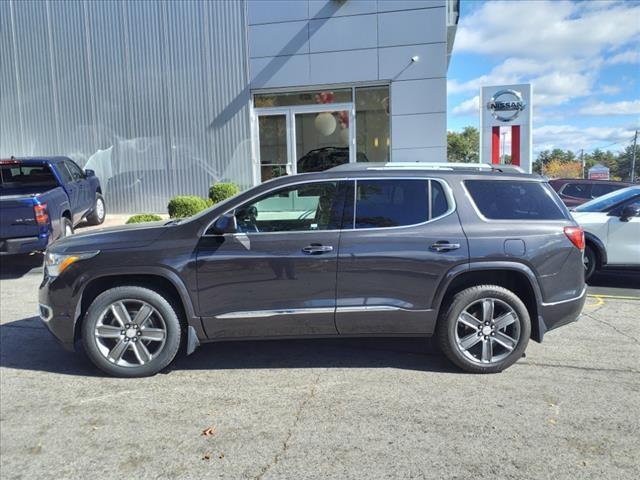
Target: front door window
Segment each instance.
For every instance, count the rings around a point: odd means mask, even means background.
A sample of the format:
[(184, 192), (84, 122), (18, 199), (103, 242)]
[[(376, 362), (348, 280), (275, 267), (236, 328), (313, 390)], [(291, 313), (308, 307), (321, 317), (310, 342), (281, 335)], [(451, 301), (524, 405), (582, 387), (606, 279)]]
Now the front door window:
[(302, 184), (284, 188), (268, 194), (257, 200), (237, 208), (234, 213), (236, 217), (239, 232), (244, 233), (301, 232), (310, 231), (333, 230), (340, 228), (342, 216), (342, 196), (338, 191), (338, 185), (347, 182), (319, 182), (315, 183)]

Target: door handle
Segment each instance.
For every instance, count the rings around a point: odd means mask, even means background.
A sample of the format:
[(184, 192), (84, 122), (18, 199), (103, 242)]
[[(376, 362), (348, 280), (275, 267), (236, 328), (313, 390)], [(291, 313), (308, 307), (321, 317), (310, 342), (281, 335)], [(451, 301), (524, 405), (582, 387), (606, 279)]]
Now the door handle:
[(456, 243), (450, 243), (447, 241), (438, 241), (431, 245), (430, 249), (437, 252), (445, 252), (455, 250), (460, 248), (460, 244)]
[(333, 251), (333, 247), (332, 246), (316, 244), (312, 244), (303, 248), (302, 249), (303, 252), (312, 255), (319, 255), (325, 253), (327, 253)]

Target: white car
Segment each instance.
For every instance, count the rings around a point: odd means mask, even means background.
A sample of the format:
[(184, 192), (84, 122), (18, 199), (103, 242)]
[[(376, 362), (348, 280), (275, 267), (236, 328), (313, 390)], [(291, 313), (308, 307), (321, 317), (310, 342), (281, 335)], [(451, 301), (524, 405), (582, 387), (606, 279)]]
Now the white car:
[(585, 279), (589, 278), (595, 272), (604, 267), (640, 267), (640, 185), (615, 191), (578, 206), (571, 212), (574, 218), (584, 229), (586, 244), (584, 256), (585, 272)]

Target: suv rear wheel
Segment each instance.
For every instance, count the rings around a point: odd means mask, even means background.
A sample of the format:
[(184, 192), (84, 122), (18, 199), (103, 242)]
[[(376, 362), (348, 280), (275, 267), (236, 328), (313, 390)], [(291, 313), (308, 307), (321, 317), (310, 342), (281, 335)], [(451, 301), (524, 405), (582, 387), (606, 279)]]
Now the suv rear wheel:
[(529, 314), (523, 302), (511, 291), (497, 285), (480, 285), (463, 290), (454, 296), (451, 304), (438, 323), (437, 334), (440, 347), (448, 358), (463, 370), (474, 373), (494, 373), (502, 371), (517, 361), (525, 351), (530, 336), (531, 326)]
[(84, 319), (82, 335), (83, 345), (88, 356), (97, 367), (109, 374), (122, 377), (141, 377), (155, 374), (167, 366), (176, 356), (181, 340), (181, 325), (175, 310), (157, 291), (137, 286), (114, 287), (102, 293), (91, 304)]

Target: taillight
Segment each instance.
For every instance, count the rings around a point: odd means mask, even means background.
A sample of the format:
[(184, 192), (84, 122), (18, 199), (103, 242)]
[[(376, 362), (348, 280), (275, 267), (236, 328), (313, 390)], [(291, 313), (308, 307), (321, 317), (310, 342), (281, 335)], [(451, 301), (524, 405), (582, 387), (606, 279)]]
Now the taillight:
[(46, 204), (38, 204), (33, 206), (36, 223), (41, 226), (47, 226), (49, 221), (49, 217)]
[(564, 227), (564, 233), (568, 238), (580, 251), (584, 251), (585, 246), (585, 242), (584, 231), (581, 227)]

